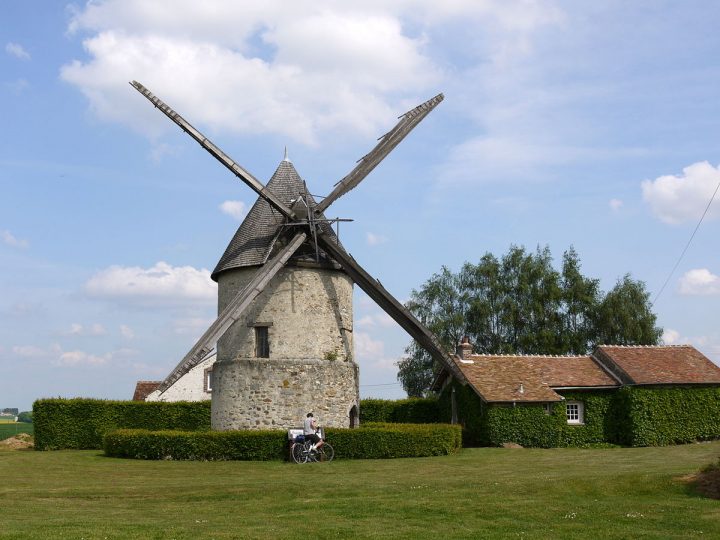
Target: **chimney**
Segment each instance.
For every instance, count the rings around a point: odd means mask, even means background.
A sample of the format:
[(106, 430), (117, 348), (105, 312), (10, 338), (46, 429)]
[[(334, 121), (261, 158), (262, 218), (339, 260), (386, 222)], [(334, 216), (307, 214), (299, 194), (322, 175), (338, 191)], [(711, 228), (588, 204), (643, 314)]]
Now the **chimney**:
[(468, 336), (463, 336), (461, 343), (457, 346), (456, 353), (461, 359), (467, 358), (473, 354), (473, 349), (471, 344), (470, 344)]

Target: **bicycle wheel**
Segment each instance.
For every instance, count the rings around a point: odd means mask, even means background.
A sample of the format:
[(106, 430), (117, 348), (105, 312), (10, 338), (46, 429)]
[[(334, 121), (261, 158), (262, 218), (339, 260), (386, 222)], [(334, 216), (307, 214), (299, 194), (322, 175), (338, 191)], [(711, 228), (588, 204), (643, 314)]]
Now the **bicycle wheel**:
[(319, 461), (318, 449), (311, 449), (313, 443), (311, 441), (307, 441), (304, 443), (303, 452), (307, 462), (314, 462)]
[(294, 461), (299, 464), (307, 462), (308, 458), (308, 453), (304, 451), (304, 444), (295, 442), (291, 448), (291, 454)]
[(334, 456), (334, 449), (330, 444), (326, 442), (318, 449), (317, 454), (317, 461), (324, 462), (329, 462), (333, 460)]

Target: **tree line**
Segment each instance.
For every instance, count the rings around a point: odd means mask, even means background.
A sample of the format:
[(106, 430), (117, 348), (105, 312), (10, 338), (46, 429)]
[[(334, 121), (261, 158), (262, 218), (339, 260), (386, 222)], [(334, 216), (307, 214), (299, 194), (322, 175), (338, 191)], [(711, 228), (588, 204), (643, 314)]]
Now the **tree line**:
[[(625, 274), (608, 293), (600, 290), (600, 280), (583, 276), (578, 255), (572, 247), (563, 254), (561, 268), (556, 271), (548, 246), (530, 253), (522, 247), (513, 246), (499, 259), (488, 252), (475, 264), (466, 262), (457, 274), (444, 266), (417, 290), (413, 290), (406, 305), (415, 316), (432, 331), (447, 350), (454, 350), (463, 336), (468, 336), (476, 353), (501, 354), (586, 354), (599, 344), (630, 345), (656, 345), (663, 331), (657, 325), (645, 284)], [(409, 396), (423, 396), (428, 392), (436, 369), (429, 354), (414, 341), (406, 349), (407, 357), (398, 362), (398, 378)]]

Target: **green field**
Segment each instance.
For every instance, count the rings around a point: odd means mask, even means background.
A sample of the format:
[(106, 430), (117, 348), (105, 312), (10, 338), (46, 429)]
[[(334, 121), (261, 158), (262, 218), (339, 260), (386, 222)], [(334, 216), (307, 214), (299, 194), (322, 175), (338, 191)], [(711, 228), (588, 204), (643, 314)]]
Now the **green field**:
[(0, 441), (18, 434), (19, 433), (26, 433), (33, 434), (33, 424), (29, 423), (4, 423), (0, 422)]
[(455, 456), (417, 459), (337, 461), (327, 464), (297, 465), (280, 462), (151, 462), (106, 458), (98, 451), (0, 451), (0, 504), (3, 508), (0, 538), (170, 539), (213, 538), (434, 538), (720, 538), (720, 502), (700, 497), (680, 478), (719, 458), (720, 442), (658, 448), (572, 449), (467, 449)]

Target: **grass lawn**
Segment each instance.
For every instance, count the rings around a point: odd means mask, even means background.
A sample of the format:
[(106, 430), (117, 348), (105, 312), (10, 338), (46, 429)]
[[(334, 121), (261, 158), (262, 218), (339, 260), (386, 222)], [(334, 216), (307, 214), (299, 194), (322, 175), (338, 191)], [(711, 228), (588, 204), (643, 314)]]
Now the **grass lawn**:
[(16, 435), (19, 433), (25, 433), (34, 434), (33, 424), (29, 423), (10, 423), (0, 422), (0, 441)]
[(282, 462), (152, 462), (106, 458), (98, 451), (0, 451), (0, 505), (3, 509), (0, 525), (0, 538), (150, 539), (239, 538), (486, 538), (720, 538), (720, 501), (701, 498), (679, 479), (720, 457), (720, 442), (660, 448), (578, 449), (467, 449), (454, 456), (418, 459), (338, 461), (327, 464), (296, 465)]

